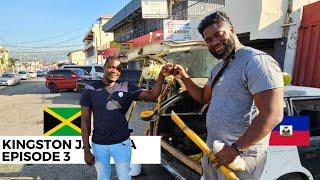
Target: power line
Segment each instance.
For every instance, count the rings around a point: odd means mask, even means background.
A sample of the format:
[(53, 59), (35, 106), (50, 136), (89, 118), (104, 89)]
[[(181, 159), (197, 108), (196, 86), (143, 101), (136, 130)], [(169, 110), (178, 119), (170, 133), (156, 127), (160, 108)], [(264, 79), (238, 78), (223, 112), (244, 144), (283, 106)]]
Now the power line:
[(49, 45), (45, 46), (33, 47), (21, 46), (17, 46), (10, 44), (3, 44), (3, 46), (13, 47), (22, 48), (59, 48), (63, 46), (56, 47), (52, 47), (50, 46), (54, 46), (68, 42), (78, 38), (84, 35), (85, 34), (80, 34), (82, 35), (79, 35), (70, 39), (64, 41)]
[(74, 51), (74, 49), (69, 49), (71, 50), (67, 50), (53, 51), (19, 51), (21, 52), (17, 51), (13, 51), (10, 53), (24, 53), (22, 54), (33, 53), (37, 54), (40, 53), (57, 53), (62, 52), (60, 53)]
[(76, 29), (77, 30), (71, 32), (65, 33), (58, 35), (49, 37), (39, 40), (30, 41), (17, 43), (8, 43), (12, 45), (21, 44), (29, 44), (37, 42), (49, 41), (52, 40), (62, 37), (66, 36), (72, 33), (76, 32), (80, 30), (84, 30), (84, 28), (80, 28)]
[(8, 45), (4, 45), (7, 47), (19, 48), (28, 49), (43, 48), (57, 48), (70, 47), (83, 46), (83, 44), (79, 44), (77, 45), (73, 45), (59, 46), (52, 47), (40, 46), (36, 47), (26, 46), (20, 46)]
[(51, 46), (54, 46), (68, 42), (83, 36), (85, 35), (83, 34), (80, 35), (73, 38), (69, 39), (68, 40), (53, 44), (46, 46), (42, 47), (44, 48), (47, 48)]

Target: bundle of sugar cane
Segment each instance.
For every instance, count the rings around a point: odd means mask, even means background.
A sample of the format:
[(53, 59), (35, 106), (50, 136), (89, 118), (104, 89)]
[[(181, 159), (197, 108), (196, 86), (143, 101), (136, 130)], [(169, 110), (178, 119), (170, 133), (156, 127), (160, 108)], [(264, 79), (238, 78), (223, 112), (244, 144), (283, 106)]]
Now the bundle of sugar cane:
[(163, 67), (163, 65), (157, 64), (153, 62), (150, 62), (148, 66), (143, 68), (142, 71), (142, 75), (144, 79), (149, 80), (156, 80), (158, 77), (162, 67)]
[[(204, 154), (206, 154), (212, 163), (215, 163), (216, 161), (216, 157), (214, 153), (200, 137), (185, 124), (177, 114), (173, 111), (172, 110), (171, 117), (171, 118), (186, 135), (202, 150)], [(228, 180), (237, 180), (239, 179), (234, 172), (233, 172), (228, 168), (222, 165), (222, 166), (219, 167), (219, 170), (225, 175)]]

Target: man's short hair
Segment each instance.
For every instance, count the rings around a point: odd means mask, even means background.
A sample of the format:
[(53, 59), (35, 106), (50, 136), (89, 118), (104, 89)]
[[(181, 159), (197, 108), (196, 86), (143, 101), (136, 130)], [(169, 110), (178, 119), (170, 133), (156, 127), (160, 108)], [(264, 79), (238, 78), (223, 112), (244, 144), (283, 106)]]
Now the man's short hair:
[(229, 17), (227, 16), (225, 12), (219, 11), (217, 11), (207, 16), (199, 23), (198, 28), (199, 33), (203, 36), (203, 32), (207, 27), (212, 25), (215, 24), (220, 24), (222, 22), (226, 22), (230, 24), (232, 27), (232, 24)]
[(108, 58), (107, 58), (103, 66), (104, 68), (106, 66), (109, 61), (116, 60), (121, 62), (120, 59), (120, 57), (116, 56), (112, 56)]

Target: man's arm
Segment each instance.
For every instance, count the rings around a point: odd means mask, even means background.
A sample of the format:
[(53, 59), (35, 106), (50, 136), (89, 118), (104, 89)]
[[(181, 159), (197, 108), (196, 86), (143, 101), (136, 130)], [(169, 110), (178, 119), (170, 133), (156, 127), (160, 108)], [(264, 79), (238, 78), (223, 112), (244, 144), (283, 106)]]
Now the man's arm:
[(142, 90), (138, 97), (139, 100), (152, 101), (156, 100), (160, 94), (161, 92), (163, 83), (165, 78), (162, 74), (163, 73), (160, 73), (158, 78), (155, 84), (151, 90)]
[(92, 165), (96, 162), (95, 161), (94, 157), (90, 150), (91, 148), (89, 141), (89, 137), (91, 133), (91, 110), (89, 107), (81, 106), (81, 130), (82, 138), (84, 145), (85, 161), (88, 165)]
[[(245, 151), (251, 146), (255, 145), (269, 133), (270, 133), (275, 126), (282, 120), (283, 116), (283, 96), (284, 92), (283, 88), (278, 88), (264, 91), (258, 93), (253, 96), (255, 103), (259, 110), (259, 114), (252, 122), (252, 123), (247, 130), (235, 143), (237, 147), (241, 150)], [(223, 149), (215, 155), (218, 157), (218, 161), (217, 168), (221, 165), (227, 165), (233, 161), (238, 155), (238, 152), (230, 146), (225, 145)]]
[(211, 95), (212, 91), (210, 86), (206, 85), (202, 88), (198, 86), (189, 78), (181, 78), (182, 81), (186, 87), (186, 88), (188, 92), (195, 100), (201, 104), (205, 104), (209, 103), (211, 99)]
[(175, 66), (177, 70), (178, 74), (177, 73), (176, 77), (181, 79), (184, 84), (185, 85), (188, 92), (196, 101), (202, 104), (206, 104), (210, 102), (211, 98), (212, 91), (210, 86), (208, 85), (206, 85), (202, 88), (198, 86), (190, 79), (189, 75), (185, 72), (184, 68), (180, 65), (176, 64)]
[(251, 146), (257, 143), (269, 133), (270, 133), (275, 126), (283, 119), (283, 96), (284, 92), (283, 88), (278, 88), (264, 91), (258, 93), (253, 96), (255, 103), (259, 110), (259, 115), (255, 118), (250, 126), (247, 130), (245, 134), (236, 141), (236, 145), (241, 149), (246, 150)]

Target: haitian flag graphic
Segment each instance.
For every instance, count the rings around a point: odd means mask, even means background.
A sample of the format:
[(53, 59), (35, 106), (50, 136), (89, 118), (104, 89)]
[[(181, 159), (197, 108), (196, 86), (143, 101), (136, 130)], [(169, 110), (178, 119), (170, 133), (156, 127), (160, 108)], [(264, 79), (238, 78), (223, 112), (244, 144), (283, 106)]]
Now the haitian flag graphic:
[(285, 116), (283, 120), (272, 130), (270, 139), (269, 144), (269, 145), (276, 146), (309, 146), (310, 144), (310, 117), (308, 116)]

